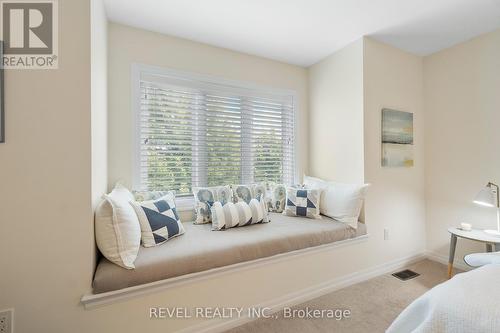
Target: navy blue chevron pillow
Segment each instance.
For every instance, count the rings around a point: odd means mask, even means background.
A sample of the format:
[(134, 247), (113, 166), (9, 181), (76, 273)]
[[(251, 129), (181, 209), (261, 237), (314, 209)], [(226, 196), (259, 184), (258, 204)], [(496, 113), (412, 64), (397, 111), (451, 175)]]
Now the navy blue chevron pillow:
[(141, 227), (141, 236), (142, 242), (145, 247), (150, 247), (162, 244), (172, 238), (184, 233), (184, 229), (175, 207), (175, 196), (173, 192), (168, 192), (166, 195), (156, 200), (153, 200), (141, 202), (131, 202), (138, 216)]

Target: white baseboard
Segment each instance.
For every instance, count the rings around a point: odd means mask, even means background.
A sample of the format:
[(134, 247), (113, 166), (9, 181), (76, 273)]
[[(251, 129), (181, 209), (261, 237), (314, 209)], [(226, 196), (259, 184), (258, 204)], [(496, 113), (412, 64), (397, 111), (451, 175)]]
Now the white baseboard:
[[(429, 251), (426, 251), (426, 257), (430, 260), (447, 265), (448, 265), (448, 261), (449, 259), (447, 255), (444, 255), (437, 253)], [(460, 262), (458, 262), (456, 258), (455, 258), (453, 266), (456, 268), (466, 271), (468, 271), (472, 269), (473, 268), (469, 266), (464, 263)]]
[[(350, 274), (340, 277), (335, 278), (317, 285), (295, 292), (262, 303), (251, 307), (263, 309), (268, 308), (272, 314), (285, 308), (300, 304), (335, 291), (364, 281), (380, 275), (392, 272), (428, 257), (426, 253), (421, 253), (395, 260)], [(209, 320), (196, 325), (191, 326), (181, 330), (180, 333), (192, 333), (196, 332), (205, 333), (212, 333), (221, 332), (244, 324), (255, 319), (243, 314), (241, 317), (234, 318), (227, 320)]]

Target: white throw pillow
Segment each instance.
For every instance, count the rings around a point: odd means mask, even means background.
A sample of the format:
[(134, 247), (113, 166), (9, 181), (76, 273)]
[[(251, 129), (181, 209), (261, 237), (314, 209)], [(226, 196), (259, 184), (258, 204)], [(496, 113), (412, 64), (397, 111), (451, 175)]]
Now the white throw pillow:
[(322, 190), (320, 202), (320, 213), (335, 219), (336, 220), (350, 225), (351, 227), (356, 228), (364, 201), (368, 184), (364, 184), (360, 185), (356, 184), (348, 184), (332, 182), (313, 177), (304, 176), (304, 185), (309, 188), (317, 188)]
[(305, 187), (312, 188), (317, 188), (323, 190), (328, 186), (328, 182), (319, 178), (304, 175), (304, 178), (303, 183)]
[(95, 225), (96, 243), (101, 253), (110, 261), (122, 267), (129, 269), (135, 268), (134, 263), (139, 250), (141, 237), (141, 231), (138, 218), (130, 203), (134, 198), (131, 192), (120, 184), (117, 184), (111, 193), (103, 196), (104, 200), (100, 204), (96, 210), (95, 217)]

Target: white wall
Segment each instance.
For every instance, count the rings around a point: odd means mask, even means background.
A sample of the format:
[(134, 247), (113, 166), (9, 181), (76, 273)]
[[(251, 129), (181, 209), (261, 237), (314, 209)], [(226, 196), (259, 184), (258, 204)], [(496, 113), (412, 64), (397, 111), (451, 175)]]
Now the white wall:
[[(6, 77), (7, 142), (0, 146), (0, 161), (2, 166), (0, 196), (0, 233), (5, 236), (0, 243), (0, 258), (4, 268), (0, 277), (0, 309), (14, 307), (16, 311), (16, 332), (161, 332), (171, 332), (201, 322), (197, 319), (149, 320), (148, 311), (150, 306), (240, 306), (247, 307), (281, 297), (342, 276), (378, 265), (416, 250), (411, 244), (400, 253), (378, 252), (373, 249), (374, 240), (382, 235), (374, 235), (369, 241), (315, 254), (306, 255), (286, 262), (269, 265), (181, 286), (173, 289), (88, 311), (79, 304), (80, 297), (91, 289), (94, 243), (92, 224), (92, 200), (102, 182), (92, 183), (93, 161), (98, 162), (99, 141), (93, 141), (96, 151), (92, 151), (91, 132), (103, 125), (100, 120), (93, 129), (90, 122), (101, 119), (104, 102), (100, 98), (97, 109), (91, 109), (91, 70), (101, 69), (92, 73), (92, 79), (102, 76), (102, 62), (91, 63), (90, 5), (85, 2), (65, 2), (60, 7), (60, 26), (72, 26), (72, 30), (60, 29), (60, 69), (52, 71), (8, 71)], [(301, 129), (300, 136), (302, 159), (307, 160), (307, 73), (304, 69), (120, 26), (112, 25), (110, 30), (109, 69), (118, 79), (109, 76), (110, 104), (110, 147), (118, 151), (109, 158), (116, 178), (129, 176), (130, 153), (126, 148), (130, 145), (129, 88), (129, 65), (132, 60), (149, 64), (166, 65), (178, 64), (178, 68), (297, 90), (301, 97)], [(134, 49), (153, 44), (164, 40), (168, 46), (139, 56)], [(210, 66), (201, 62), (200, 51)], [(281, 283), (269, 283), (269, 276)], [(26, 90), (31, 92), (27, 99)]]
[(78, 302), (81, 294), (89, 290), (93, 274), (94, 248), (91, 184), (91, 164), (90, 19), (90, 6), (88, 1), (59, 1), (59, 68), (54, 70), (7, 70), (5, 76), (6, 143), (0, 145), (0, 309), (14, 307), (16, 333), (35, 332), (84, 332), (85, 323)]
[[(426, 174), (427, 234), (427, 249), (445, 258), (448, 254), (449, 240), (448, 227), (457, 225), (461, 222), (470, 222), (477, 228), (496, 228), (495, 210), (478, 206), (472, 203), (474, 196), (489, 181), (500, 183), (500, 129), (500, 30), (497, 30), (427, 57), (424, 62), (426, 125), (425, 134)], [(457, 262), (461, 262), (464, 254), (476, 251), (485, 251), (484, 247), (467, 240), (459, 240), (456, 255)]]
[[(364, 162), (365, 182), (371, 184), (365, 206), (366, 222), (373, 238), (369, 253), (374, 256), (382, 256), (385, 260), (415, 252), (423, 253), (425, 249), (424, 151), (423, 75), (423, 59), (369, 38), (365, 38), (364, 54)], [(381, 167), (381, 108), (389, 108), (414, 113), (414, 166), (410, 168), (391, 168)], [(389, 228), (390, 237), (389, 241), (383, 241), (383, 228)]]
[[(370, 236), (368, 243), (352, 248), (353, 253), (363, 254), (363, 259), (359, 261), (360, 267), (378, 264), (425, 251), (424, 155), (423, 88), (423, 63), (421, 58), (365, 37), (310, 67), (310, 142), (311, 158), (309, 167), (311, 175), (345, 182), (365, 182), (371, 184), (365, 206), (365, 218)], [(386, 107), (414, 113), (415, 151), (415, 166), (411, 168), (381, 168), (381, 109)], [(383, 241), (384, 228), (389, 228), (390, 240)]]
[[(102, 84), (104, 68), (102, 38), (91, 39), (89, 1), (59, 1), (60, 69), (44, 71), (7, 71), (5, 79), (7, 144), (0, 144), (0, 235), (0, 261), (3, 265), (0, 277), (0, 309), (12, 307), (16, 308), (16, 333), (33, 332), (171, 332), (198, 323), (197, 319), (149, 320), (148, 311), (150, 306), (251, 306), (355, 272), (424, 251), (424, 234), (423, 165), (433, 164), (427, 177), (428, 192), (429, 248), (441, 251), (447, 246), (446, 226), (454, 221), (458, 211), (476, 191), (477, 183), (498, 179), (498, 157), (491, 155), (500, 139), (496, 130), (499, 82), (494, 70), (499, 68), (498, 32), (478, 39), (431, 57), (425, 61), (426, 93), (428, 97), (427, 128), (423, 127), (422, 98), (422, 59), (368, 39), (364, 40), (363, 79), (364, 128), (343, 118), (364, 140), (364, 175), (355, 175), (372, 184), (366, 206), (366, 216), (370, 237), (367, 241), (290, 260), (181, 286), (177, 288), (87, 311), (79, 303), (80, 296), (90, 290), (94, 256), (92, 205), (103, 186), (104, 173), (100, 169), (102, 153), (104, 96), (100, 90), (91, 91), (91, 82), (97, 87)], [(135, 61), (297, 90), (301, 97), (301, 129), (299, 136), (303, 162), (307, 161), (308, 134), (307, 70), (300, 68), (191, 42), (112, 24), (109, 39), (109, 114), (110, 182), (131, 177), (130, 125), (130, 63)], [(415, 167), (408, 169), (386, 169), (380, 167), (380, 110), (383, 106), (415, 112)], [(102, 12), (92, 5), (92, 15), (96, 15), (95, 37), (104, 31)], [(329, 160), (320, 158), (312, 169), (323, 173)], [(385, 225), (391, 229), (391, 240), (383, 241), (382, 232)], [(428, 153), (424, 161), (423, 132), (427, 135)], [(327, 91), (323, 77), (312, 75), (320, 80), (322, 90)], [(485, 223), (490, 213), (474, 208), (474, 213), (485, 214)], [(145, 52), (143, 48), (157, 44), (159, 48)], [(448, 122), (457, 127), (460, 135), (455, 135)], [(472, 162), (470, 156), (480, 161), (480, 169)], [(320, 138), (311, 134), (311, 146)], [(358, 66), (353, 66), (355, 76), (359, 75)]]
[(363, 104), (363, 40), (360, 39), (309, 68), (309, 125), (310, 141), (309, 152), (310, 164), (309, 169), (311, 175), (325, 179), (351, 183), (364, 183)]
[[(181, 286), (177, 288), (115, 304), (104, 308), (85, 312), (86, 326), (105, 331), (131, 332), (145, 329), (149, 332), (170, 332), (199, 323), (201, 319), (150, 320), (146, 317), (149, 306), (186, 306), (191, 308), (199, 306), (254, 306), (349, 274), (381, 265), (390, 261), (421, 253), (424, 249), (424, 222), (418, 218), (424, 213), (419, 209), (423, 199), (415, 188), (411, 178), (419, 175), (420, 169), (414, 169), (399, 177), (411, 185), (408, 189), (400, 190), (402, 207), (382, 214), (376, 208), (377, 203), (392, 209), (391, 203), (376, 199), (368, 211), (367, 221), (371, 236), (367, 241), (290, 260)], [(301, 151), (307, 151), (307, 114), (302, 110), (307, 110), (307, 71), (303, 69), (182, 40), (119, 25), (111, 24), (109, 40), (110, 138), (110, 182), (119, 178), (126, 179), (131, 178), (130, 121), (130, 63), (137, 62), (175, 68), (259, 83), (272, 86), (298, 90), (301, 97), (301, 128), (300, 133)], [(388, 86), (398, 85), (396, 92), (403, 95), (395, 101), (382, 101), (375, 97), (375, 87), (359, 92), (359, 84), (353, 84), (358, 93), (352, 94), (360, 99), (367, 98), (371, 106), (362, 110), (365, 117), (373, 117), (380, 102), (419, 112), (420, 105), (414, 99), (421, 91), (421, 60), (396, 50), (374, 45), (367, 54), (373, 61), (363, 60), (369, 69), (368, 75), (372, 84), (378, 80), (379, 72), (373, 67), (374, 61), (382, 61), (384, 70), (398, 72), (383, 80)], [(392, 226), (400, 222), (406, 208), (416, 215), (409, 219), (403, 232), (394, 226), (394, 231), (400, 239), (383, 243), (381, 229), (388, 223)], [(361, 180), (365, 177), (374, 183), (374, 191), (385, 186), (396, 187), (388, 177), (382, 178), (373, 175), (373, 168), (365, 159), (365, 164), (355, 176)], [(359, 121), (352, 123), (358, 136), (365, 137), (364, 144), (366, 150), (367, 140), (380, 140), (379, 135), (373, 129), (360, 126)], [(375, 162), (371, 157), (376, 153), (370, 152), (368, 162), (380, 165), (379, 156)], [(144, 52), (139, 50), (156, 45), (155, 52)], [(384, 61), (382, 57), (387, 57), (396, 64), (394, 69), (390, 69), (391, 63)], [(362, 48), (357, 45), (357, 60), (362, 59)], [(117, 317), (126, 318), (125, 322), (108, 319)], [(359, 76), (359, 61), (353, 68)], [(269, 276), (281, 283), (269, 283)], [(321, 89), (329, 90), (323, 81)], [(409, 203), (409, 197), (415, 199), (416, 203)], [(359, 100), (351, 104), (359, 107)], [(320, 164), (317, 170), (326, 170)], [(253, 288), (240, 288), (243, 284)], [(397, 84), (400, 80), (404, 82), (401, 87)], [(302, 155), (302, 159), (306, 159), (307, 153)], [(325, 150), (329, 148), (322, 143)]]
[(108, 124), (107, 119), (108, 115), (107, 110), (107, 26), (107, 20), (103, 2), (102, 0), (92, 0), (91, 3), (91, 118), (92, 162), (92, 202), (95, 207), (99, 202), (103, 194), (107, 191), (108, 153), (107, 148)]
[(208, 75), (246, 82), (277, 88), (294, 90), (298, 93), (299, 105), (298, 130), (299, 153), (301, 167), (299, 171), (300, 176), (307, 169), (308, 153), (307, 149), (308, 127), (307, 72), (305, 68), (286, 64), (186, 40), (117, 24), (110, 22), (109, 31), (109, 177), (110, 186), (118, 180), (122, 180), (127, 185), (132, 185), (132, 133), (131, 86), (130, 76), (132, 63), (139, 63)]

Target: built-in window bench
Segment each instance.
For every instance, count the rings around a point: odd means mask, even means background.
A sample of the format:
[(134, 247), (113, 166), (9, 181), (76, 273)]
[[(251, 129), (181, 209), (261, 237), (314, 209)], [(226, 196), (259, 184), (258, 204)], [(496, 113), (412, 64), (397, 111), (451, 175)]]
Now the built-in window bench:
[(93, 283), (93, 294), (82, 297), (82, 302), (86, 308), (111, 302), (118, 299), (128, 298), (140, 294), (177, 285), (230, 270), (238, 270), (244, 267), (252, 267), (271, 261), (321, 250), (355, 240), (360, 240), (366, 237), (366, 228), (364, 222), (359, 222), (357, 230), (325, 216), (317, 220), (298, 217), (288, 217), (281, 214), (271, 213), (271, 223), (229, 229), (224, 231), (211, 231), (211, 224), (196, 225), (191, 222), (185, 223), (185, 234), (170, 240), (166, 243), (159, 246), (148, 248), (141, 247), (133, 270), (124, 269), (102, 258), (98, 264)]

